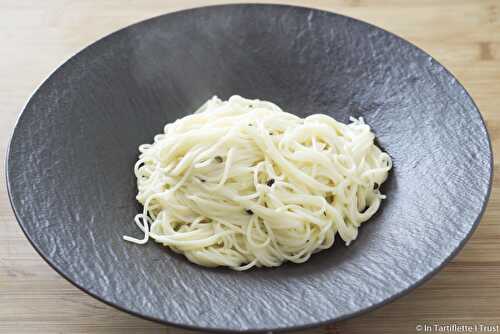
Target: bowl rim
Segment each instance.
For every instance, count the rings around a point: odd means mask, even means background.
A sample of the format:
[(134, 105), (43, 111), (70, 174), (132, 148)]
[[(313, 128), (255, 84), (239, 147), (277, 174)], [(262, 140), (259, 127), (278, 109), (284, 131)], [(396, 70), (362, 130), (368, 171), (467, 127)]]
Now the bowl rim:
[[(406, 39), (394, 33), (363, 20), (328, 10), (312, 7), (288, 4), (262, 3), (248, 3), (221, 4), (190, 7), (161, 14), (144, 19), (125, 26), (101, 37), (80, 49), (66, 58), (52, 71), (46, 77), (32, 92), (19, 113), (15, 122), (9, 138), (4, 160), (4, 165), (6, 186), (9, 202), (19, 226), (31, 245), (42, 259), (63, 278), (82, 291), (99, 301), (134, 316), (165, 325), (196, 331), (201, 331), (219, 333), (268, 333), (290, 331), (296, 331), (334, 324), (340, 321), (350, 319), (377, 309), (407, 294), (429, 280), (445, 267), (463, 248), (477, 228), (486, 210), (492, 190), (494, 171), (494, 159), (491, 138), (483, 116), (472, 97), (455, 75), (427, 52)], [(429, 57), (449, 76), (455, 79), (459, 87), (463, 89), (467, 98), (471, 101), (475, 111), (479, 116), (487, 138), (489, 154), (489, 173), (488, 188), (484, 197), (481, 209), (470, 229), (453, 251), (438, 265), (432, 270), (428, 272), (421, 278), (406, 288), (379, 302), (353, 312), (332, 318), (328, 320), (300, 325), (272, 328), (249, 329), (235, 330), (236, 329), (206, 327), (173, 322), (168, 320), (143, 314), (129, 309), (122, 305), (107, 300), (69, 278), (56, 264), (51, 261), (50, 257), (45, 255), (35, 243), (27, 232), (23, 224), (19, 213), (14, 204), (9, 169), (9, 163), (11, 155), (11, 145), (17, 129), (26, 110), (33, 98), (44, 84), (50, 80), (55, 73), (63, 69), (71, 59), (93, 46), (132, 27), (170, 15), (212, 8), (245, 7), (249, 6), (258, 7), (267, 7), (296, 8), (311, 11), (319, 11), (334, 16), (343, 18), (353, 23), (360, 23), (379, 30), (399, 40), (408, 44), (415, 49)]]

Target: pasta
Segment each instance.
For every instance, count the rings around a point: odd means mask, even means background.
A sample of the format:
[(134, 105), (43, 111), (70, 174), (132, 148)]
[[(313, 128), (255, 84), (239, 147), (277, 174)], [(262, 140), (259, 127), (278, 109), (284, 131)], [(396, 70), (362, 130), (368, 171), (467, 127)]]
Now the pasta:
[(271, 102), (233, 96), (225, 102), (214, 96), (194, 113), (165, 126), (164, 133), (154, 136), (154, 144), (144, 144), (139, 147), (140, 155), (134, 169), (138, 188), (137, 200), (143, 205), (143, 211), (135, 216), (135, 222), (145, 235), (142, 239), (125, 236), (125, 240), (140, 244), (146, 243), (150, 238), (184, 255), (192, 262), (207, 267), (226, 266), (236, 270), (245, 270), (255, 266), (274, 267), (288, 261), (299, 263), (307, 261), (312, 254), (332, 246), (337, 232), (347, 245), (357, 238), (359, 226), (376, 213), (384, 196), (378, 188), (386, 179), (392, 164), (390, 157), (374, 144), (374, 135), (362, 119), (352, 119), (348, 126), (326, 115), (317, 114), (302, 118), (285, 112)]

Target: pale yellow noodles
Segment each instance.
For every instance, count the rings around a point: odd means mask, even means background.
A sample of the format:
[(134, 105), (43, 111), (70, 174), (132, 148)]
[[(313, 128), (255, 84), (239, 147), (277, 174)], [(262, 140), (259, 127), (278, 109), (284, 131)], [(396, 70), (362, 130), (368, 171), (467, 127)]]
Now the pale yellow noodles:
[(135, 166), (138, 188), (137, 200), (144, 205), (144, 211), (135, 217), (135, 222), (144, 233), (144, 239), (124, 237), (128, 241), (143, 244), (150, 238), (186, 256), (190, 261), (205, 266), (227, 266), (238, 271), (257, 266), (279, 266), (285, 261), (299, 263), (307, 261), (313, 253), (331, 247), (337, 232), (347, 245), (357, 238), (358, 227), (377, 211), (384, 196), (378, 188), (385, 180), (392, 165), (390, 157), (374, 144), (374, 135), (362, 119), (353, 119), (351, 124), (343, 124), (326, 115), (316, 114), (303, 119), (283, 111), (273, 103), (234, 96), (224, 102), (216, 97), (209, 100), (195, 113), (165, 126), (163, 134), (155, 136), (154, 143), (139, 146), (140, 157)]

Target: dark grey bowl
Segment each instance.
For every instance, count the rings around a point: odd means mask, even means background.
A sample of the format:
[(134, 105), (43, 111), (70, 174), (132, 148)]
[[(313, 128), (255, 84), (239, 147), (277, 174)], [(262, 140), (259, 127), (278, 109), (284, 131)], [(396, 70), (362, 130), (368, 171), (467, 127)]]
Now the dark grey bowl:
[[(32, 96), (17, 123), (7, 155), (7, 181), (11, 202), (19, 223), (36, 250), (59, 273), (87, 293), (118, 308), (146, 318), (185, 328), (234, 332), (297, 329), (351, 317), (391, 301), (427, 279), (455, 255), (477, 226), (491, 189), (492, 153), (487, 132), (477, 107), (457, 80), (430, 56), (405, 41), (381, 29), (344, 16), (304, 8), (270, 5), (232, 5), (196, 9), (160, 16), (115, 32), (83, 50), (55, 71)], [(214, 94), (224, 98), (236, 93), (247, 97), (268, 99), (301, 116), (323, 112), (345, 122), (349, 116), (363, 116), (376, 132), (380, 145), (392, 156), (395, 166), (383, 190), (389, 195), (378, 215), (361, 227), (359, 238), (348, 248), (338, 242), (332, 249), (316, 254), (305, 264), (238, 272), (225, 269), (207, 269), (195, 265), (152, 242), (144, 247), (124, 242), (121, 235), (138, 233), (132, 221), (138, 209), (133, 165), (138, 156), (137, 147), (161, 131), (164, 124), (188, 114)]]

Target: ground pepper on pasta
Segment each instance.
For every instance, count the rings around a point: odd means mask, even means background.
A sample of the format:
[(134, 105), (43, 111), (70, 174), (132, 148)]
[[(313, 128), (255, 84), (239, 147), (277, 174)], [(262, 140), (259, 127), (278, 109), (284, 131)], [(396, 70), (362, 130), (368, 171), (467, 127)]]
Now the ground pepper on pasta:
[(351, 119), (352, 123), (344, 124), (322, 113), (302, 118), (285, 112), (271, 102), (246, 99), (235, 95), (225, 102), (214, 96), (193, 114), (166, 125), (163, 133), (155, 136), (153, 144), (144, 144), (139, 147), (140, 155), (134, 169), (138, 188), (137, 200), (144, 206), (143, 212), (136, 215), (135, 223), (145, 233), (142, 239), (125, 236), (125, 240), (144, 245), (151, 238), (175, 251), (183, 254), (192, 262), (207, 267), (226, 266), (236, 270), (245, 270), (255, 266), (276, 267), (287, 261), (298, 263), (306, 262), (311, 255), (333, 245), (336, 233), (349, 245), (357, 236), (359, 226), (376, 213), (384, 196), (378, 188), (386, 179), (392, 164), (390, 157), (374, 144), (374, 135), (362, 119)]

